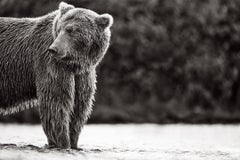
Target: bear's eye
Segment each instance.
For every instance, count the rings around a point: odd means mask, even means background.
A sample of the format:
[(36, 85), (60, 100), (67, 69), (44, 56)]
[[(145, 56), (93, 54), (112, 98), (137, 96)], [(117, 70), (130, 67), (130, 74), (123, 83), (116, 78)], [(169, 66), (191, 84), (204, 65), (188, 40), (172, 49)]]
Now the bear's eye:
[(73, 28), (71, 27), (67, 27), (66, 26), (65, 31), (70, 34), (73, 32)]
[(60, 26), (58, 29), (57, 27), (57, 33), (59, 34), (61, 30)]

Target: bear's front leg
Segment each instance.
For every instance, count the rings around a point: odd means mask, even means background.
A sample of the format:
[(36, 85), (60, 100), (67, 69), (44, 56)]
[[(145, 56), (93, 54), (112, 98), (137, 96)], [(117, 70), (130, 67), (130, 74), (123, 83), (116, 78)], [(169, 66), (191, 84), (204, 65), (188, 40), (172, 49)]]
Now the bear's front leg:
[(76, 149), (77, 147), (79, 136), (82, 128), (85, 123), (90, 115), (90, 114), (92, 110), (92, 102), (94, 98), (95, 88), (96, 90), (95, 83), (96, 79), (95, 78), (95, 72), (91, 72), (91, 73), (82, 74), (78, 75), (75, 75), (75, 96), (74, 107), (74, 111), (71, 117), (70, 128), (70, 136), (71, 148)]
[(73, 111), (74, 95), (74, 76), (69, 73), (60, 72), (52, 77), (51, 74), (45, 75), (37, 82), (38, 90), (38, 98), (40, 106), (40, 116), (44, 131), (47, 137), (48, 141), (49, 147), (57, 148), (61, 148), (65, 149), (70, 148), (71, 144), (70, 145), (69, 128), (70, 116)]

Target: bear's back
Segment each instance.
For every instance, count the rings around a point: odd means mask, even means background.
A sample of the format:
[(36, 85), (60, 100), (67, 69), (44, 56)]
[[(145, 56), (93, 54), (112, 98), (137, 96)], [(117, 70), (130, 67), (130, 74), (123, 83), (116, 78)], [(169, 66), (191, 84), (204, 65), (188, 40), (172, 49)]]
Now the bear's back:
[(17, 104), (36, 98), (35, 74), (34, 69), (34, 61), (36, 61), (36, 58), (44, 52), (52, 41), (51, 29), (53, 16), (47, 16), (40, 18), (14, 18), (0, 17), (0, 108), (5, 109)]

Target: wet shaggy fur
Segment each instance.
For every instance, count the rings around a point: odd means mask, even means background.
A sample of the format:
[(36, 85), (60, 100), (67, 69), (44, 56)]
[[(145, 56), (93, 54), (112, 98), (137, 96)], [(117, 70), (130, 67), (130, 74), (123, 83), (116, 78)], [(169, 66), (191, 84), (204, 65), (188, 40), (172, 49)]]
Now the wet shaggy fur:
[[(42, 122), (43, 128), (48, 140), (49, 147), (68, 148), (76, 148), (79, 135), (83, 126), (90, 114), (92, 109), (92, 103), (96, 87), (96, 75), (95, 71), (96, 67), (103, 57), (109, 45), (110, 37), (110, 27), (112, 24), (112, 17), (107, 14), (100, 15), (90, 10), (75, 7), (65, 3), (61, 2), (58, 10), (38, 18), (0, 18), (0, 114), (5, 115), (20, 111), (35, 106), (39, 106), (40, 116)], [(56, 49), (56, 52), (50, 52), (48, 48)]]

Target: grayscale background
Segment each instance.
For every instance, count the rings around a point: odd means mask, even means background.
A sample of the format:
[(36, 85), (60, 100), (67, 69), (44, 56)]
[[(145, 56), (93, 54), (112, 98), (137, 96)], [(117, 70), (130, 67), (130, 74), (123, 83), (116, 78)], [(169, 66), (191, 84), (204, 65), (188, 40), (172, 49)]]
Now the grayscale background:
[[(111, 29), (112, 33), (112, 38), (109, 50), (97, 69), (97, 89), (93, 112), (88, 122), (80, 135), (79, 150), (64, 151), (60, 150), (50, 150), (42, 148), (47, 141), (41, 126), (37, 108), (6, 116), (0, 116), (0, 160), (40, 160), (44, 159), (51, 160), (55, 159), (62, 160), (88, 159), (93, 160), (222, 160), (240, 160), (240, 154), (240, 24), (240, 0), (65, 0), (77, 7), (87, 8), (100, 13), (110, 13), (114, 19), (114, 23)], [(0, 0), (0, 17), (38, 17), (57, 9), (60, 0)]]

